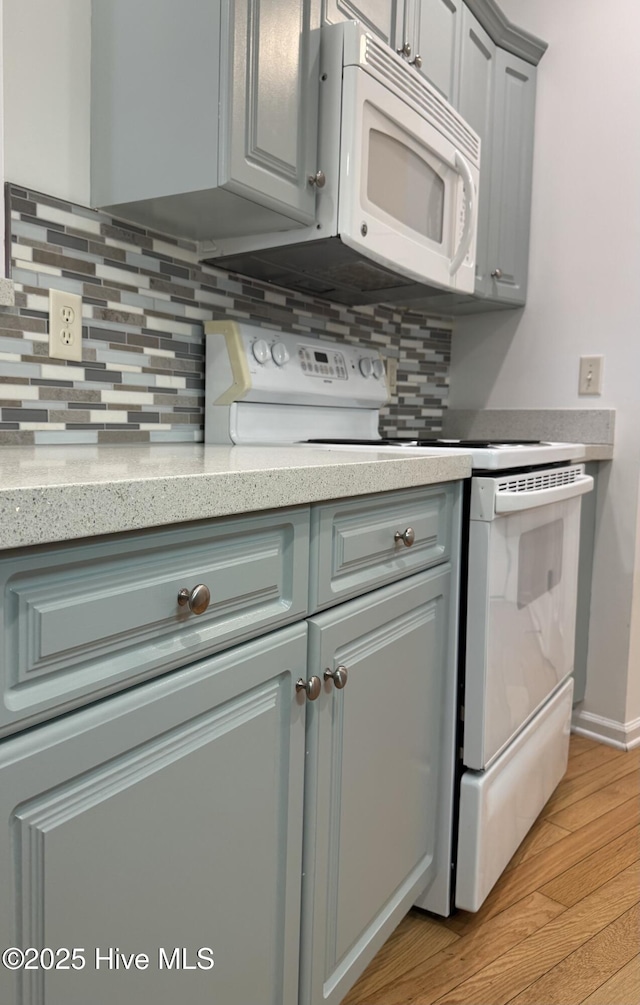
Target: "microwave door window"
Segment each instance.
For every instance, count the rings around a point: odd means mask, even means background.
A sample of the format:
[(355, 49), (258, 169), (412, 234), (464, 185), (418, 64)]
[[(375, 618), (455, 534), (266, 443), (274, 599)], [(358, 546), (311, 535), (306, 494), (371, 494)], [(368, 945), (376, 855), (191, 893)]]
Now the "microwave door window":
[(442, 245), (445, 207), (445, 185), (441, 176), (421, 157), (403, 142), (378, 129), (370, 129), (369, 134), (367, 174), (367, 197), (369, 201), (395, 220), (438, 245)]

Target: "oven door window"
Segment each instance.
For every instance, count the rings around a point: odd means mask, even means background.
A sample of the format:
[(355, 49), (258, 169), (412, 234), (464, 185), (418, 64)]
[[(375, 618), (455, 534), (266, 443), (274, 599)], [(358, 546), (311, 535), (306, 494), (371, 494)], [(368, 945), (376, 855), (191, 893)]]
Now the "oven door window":
[(519, 540), (517, 605), (518, 611), (547, 594), (560, 583), (562, 576), (563, 552), (563, 520), (556, 520), (522, 533)]

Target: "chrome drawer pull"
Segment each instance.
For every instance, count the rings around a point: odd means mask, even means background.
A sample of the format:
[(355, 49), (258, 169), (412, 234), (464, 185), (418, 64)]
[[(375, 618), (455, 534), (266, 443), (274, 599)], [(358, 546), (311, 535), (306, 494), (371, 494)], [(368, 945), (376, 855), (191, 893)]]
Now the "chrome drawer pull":
[(397, 531), (394, 535), (394, 540), (396, 543), (402, 541), (406, 547), (411, 547), (415, 540), (415, 533), (412, 527), (408, 527), (404, 532)]
[(178, 594), (178, 605), (183, 606), (188, 605), (191, 612), (196, 615), (203, 614), (207, 609), (209, 605), (211, 597), (209, 588), (203, 584), (198, 584), (190, 591), (185, 588), (181, 589)]
[(298, 692), (304, 690), (309, 700), (313, 701), (317, 699), (320, 693), (322, 684), (320, 679), (317, 675), (313, 675), (306, 683), (301, 677), (296, 683), (296, 691)]
[(324, 677), (325, 681), (333, 679), (336, 689), (343, 689), (347, 683), (348, 675), (348, 671), (347, 667), (343, 665), (339, 665), (333, 673), (328, 667), (324, 672)]

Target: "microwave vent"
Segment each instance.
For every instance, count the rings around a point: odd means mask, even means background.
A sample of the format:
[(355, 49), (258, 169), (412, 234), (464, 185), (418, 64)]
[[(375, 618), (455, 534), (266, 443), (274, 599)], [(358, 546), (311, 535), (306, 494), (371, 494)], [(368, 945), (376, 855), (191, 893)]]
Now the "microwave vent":
[(478, 166), (480, 161), (480, 145), (478, 137), (440, 94), (417, 73), (412, 71), (389, 50), (369, 35), (365, 35), (366, 45), (363, 62), (375, 70), (377, 76), (389, 82), (395, 91), (409, 101), (466, 155)]

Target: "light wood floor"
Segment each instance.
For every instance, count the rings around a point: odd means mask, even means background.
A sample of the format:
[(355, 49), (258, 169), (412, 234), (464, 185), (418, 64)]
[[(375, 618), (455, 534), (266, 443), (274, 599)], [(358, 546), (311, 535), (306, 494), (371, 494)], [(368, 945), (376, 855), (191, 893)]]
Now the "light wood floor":
[(567, 774), (478, 914), (459, 912), (445, 921), (414, 910), (409, 913), (345, 999), (343, 1005), (506, 1005), (640, 1005), (640, 747), (628, 753), (573, 735)]

